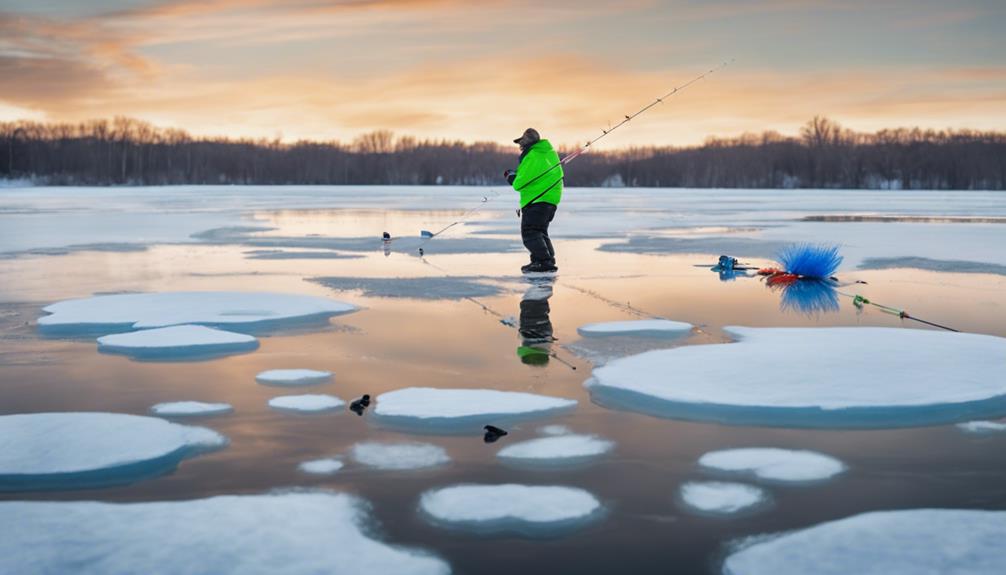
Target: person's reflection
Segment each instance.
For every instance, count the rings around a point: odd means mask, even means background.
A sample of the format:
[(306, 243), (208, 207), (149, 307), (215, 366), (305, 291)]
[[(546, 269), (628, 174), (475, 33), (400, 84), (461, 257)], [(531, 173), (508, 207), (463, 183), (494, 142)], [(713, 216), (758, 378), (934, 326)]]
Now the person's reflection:
[(532, 279), (532, 285), (525, 293), (520, 304), (519, 326), (518, 331), (521, 338), (521, 344), (517, 350), (517, 354), (523, 364), (543, 366), (548, 363), (552, 354), (553, 328), (549, 315), (550, 311), (549, 299), (553, 293), (553, 278)]

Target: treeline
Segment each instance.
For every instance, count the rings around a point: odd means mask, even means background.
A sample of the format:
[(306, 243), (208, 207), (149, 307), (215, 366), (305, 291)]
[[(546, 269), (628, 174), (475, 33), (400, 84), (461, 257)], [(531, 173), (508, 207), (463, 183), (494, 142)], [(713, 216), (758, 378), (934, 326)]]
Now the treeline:
[[(194, 137), (181, 130), (159, 128), (135, 119), (120, 118), (76, 123), (0, 122), (0, 179), (25, 180), (54, 185), (291, 184), (499, 185), (502, 171), (516, 164), (516, 147), (482, 142), (471, 144), (458, 141), (421, 141), (384, 131), (369, 132), (350, 143), (209, 138)], [(724, 139), (711, 138), (698, 147), (652, 147), (584, 154), (567, 168), (567, 186), (594, 186), (777, 188), (1006, 189), (1006, 133), (896, 129), (869, 134), (850, 131), (825, 118), (813, 118), (796, 137), (770, 132)]]

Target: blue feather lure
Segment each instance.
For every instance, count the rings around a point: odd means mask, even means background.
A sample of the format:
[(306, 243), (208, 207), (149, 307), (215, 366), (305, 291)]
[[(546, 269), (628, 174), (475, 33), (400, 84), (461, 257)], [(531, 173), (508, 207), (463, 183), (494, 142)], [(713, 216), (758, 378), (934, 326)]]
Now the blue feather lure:
[(838, 254), (838, 246), (807, 244), (796, 244), (785, 248), (779, 253), (778, 258), (784, 270), (788, 273), (807, 278), (820, 279), (827, 279), (832, 277), (843, 261), (843, 257)]

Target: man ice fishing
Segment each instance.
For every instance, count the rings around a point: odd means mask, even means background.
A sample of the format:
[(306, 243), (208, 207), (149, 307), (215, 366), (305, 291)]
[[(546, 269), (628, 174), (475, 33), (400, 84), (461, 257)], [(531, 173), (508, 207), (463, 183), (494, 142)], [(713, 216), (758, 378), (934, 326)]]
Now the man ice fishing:
[(548, 234), (548, 227), (554, 216), (562, 195), (564, 174), (559, 157), (548, 140), (543, 140), (535, 129), (528, 127), (521, 136), (513, 141), (520, 146), (521, 152), (517, 171), (506, 170), (503, 175), (520, 195), (521, 232), (523, 243), (530, 253), (530, 263), (521, 267), (522, 273), (557, 272), (554, 248)]

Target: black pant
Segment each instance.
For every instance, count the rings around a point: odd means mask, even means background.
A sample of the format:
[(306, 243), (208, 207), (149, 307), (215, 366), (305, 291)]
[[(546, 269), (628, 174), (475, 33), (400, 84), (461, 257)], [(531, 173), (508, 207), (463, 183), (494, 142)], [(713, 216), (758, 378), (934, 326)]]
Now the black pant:
[(521, 216), (521, 232), (523, 243), (530, 253), (531, 262), (547, 262), (554, 263), (555, 257), (554, 249), (548, 234), (548, 227), (554, 217), (557, 207), (556, 205), (544, 202), (532, 204), (522, 209)]

